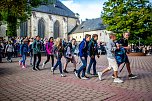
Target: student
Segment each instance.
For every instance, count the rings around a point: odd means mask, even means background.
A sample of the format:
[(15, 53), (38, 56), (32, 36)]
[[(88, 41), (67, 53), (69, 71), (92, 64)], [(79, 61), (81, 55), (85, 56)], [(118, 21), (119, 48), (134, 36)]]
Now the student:
[[(69, 62), (73, 63), (74, 69), (74, 73), (76, 70), (76, 61), (74, 55), (75, 47), (72, 47), (72, 43), (69, 42), (67, 45), (66, 54), (65, 52), (65, 57), (66, 61), (64, 65), (64, 70), (63, 71), (64, 73), (68, 73), (68, 71), (66, 69)], [(72, 42), (74, 41), (73, 39)]]
[(33, 65), (32, 61), (33, 57), (33, 50), (32, 46), (33, 42), (33, 38), (31, 38), (29, 44), (29, 48), (30, 60), (30, 65), (32, 66)]
[(14, 49), (13, 45), (11, 41), (8, 41), (8, 44), (7, 44), (5, 52), (7, 53), (7, 61), (12, 62), (12, 58), (11, 60), (14, 50)]
[(88, 47), (88, 51), (90, 58), (90, 62), (87, 70), (87, 74), (91, 75), (90, 71), (93, 64), (93, 74), (94, 76), (98, 76), (96, 70), (96, 62), (95, 55), (96, 57), (96, 54), (99, 59), (98, 51), (97, 47), (98, 49), (97, 39), (98, 41), (98, 35), (97, 34), (94, 34), (93, 33), (92, 38), (89, 43)]
[(138, 77), (137, 76), (132, 74), (130, 66), (130, 64), (127, 54), (128, 50), (130, 50), (130, 47), (128, 45), (128, 41), (130, 34), (129, 32), (126, 32), (123, 34), (123, 38), (118, 41), (118, 45), (119, 43), (124, 49), (125, 47), (126, 53), (126, 57), (125, 61), (128, 72), (129, 76), (128, 74), (129, 79), (133, 79)]
[(2, 43), (0, 43), (0, 64), (2, 61), (2, 54), (3, 48)]
[(58, 66), (59, 66), (59, 70), (60, 70), (61, 77), (65, 77), (65, 76), (62, 72), (62, 66), (61, 59), (64, 53), (64, 49), (62, 45), (62, 39), (58, 38), (55, 40), (54, 50), (54, 54), (57, 60), (57, 61), (54, 67), (50, 69), (52, 70), (50, 71), (52, 71), (54, 75), (54, 71), (57, 67)]
[[(87, 34), (86, 34), (84, 39), (83, 40), (79, 45), (79, 54), (82, 64), (82, 65), (75, 73), (76, 76), (81, 79), (87, 80), (89, 78), (87, 77), (86, 77), (85, 73), (87, 65), (87, 61), (88, 51), (87, 53), (88, 47), (88, 42), (90, 41), (91, 35)], [(82, 75), (80, 78), (80, 74), (82, 71)]]
[(19, 65), (23, 67), (21, 68), (26, 68), (25, 64), (26, 58), (28, 51), (28, 40), (24, 39), (23, 42), (23, 43), (20, 48), (20, 53), (22, 57), (22, 60), (19, 61)]
[(52, 64), (52, 68), (54, 65), (54, 59), (53, 46), (54, 45), (53, 41), (53, 37), (50, 37), (48, 42), (46, 43), (45, 48), (46, 46), (47, 59), (44, 63), (43, 62), (42, 68), (44, 68), (46, 63), (49, 62), (51, 56)]
[[(36, 39), (34, 41), (32, 45), (34, 58), (33, 65), (33, 71), (40, 70), (39, 65), (41, 61), (41, 45), (40, 36), (36, 36)], [(38, 58), (38, 62), (37, 60), (37, 56)], [(37, 63), (36, 65), (36, 60), (37, 62)]]
[(122, 83), (123, 81), (122, 80), (118, 78), (118, 67), (115, 57), (114, 52), (116, 49), (116, 44), (113, 42), (117, 39), (116, 38), (115, 34), (110, 34), (110, 39), (108, 43), (107, 44), (106, 49), (107, 53), (107, 57), (109, 65), (109, 67), (108, 67), (101, 72), (98, 72), (99, 81), (100, 80), (102, 80), (102, 75), (111, 70), (112, 67), (114, 71), (114, 81), (112, 82), (118, 83)]

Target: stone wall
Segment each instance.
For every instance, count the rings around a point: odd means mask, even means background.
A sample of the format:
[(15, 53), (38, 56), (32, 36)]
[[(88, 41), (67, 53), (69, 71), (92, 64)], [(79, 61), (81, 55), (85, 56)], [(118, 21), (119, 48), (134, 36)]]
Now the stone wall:
[(59, 21), (60, 26), (60, 30), (59, 33), (61, 38), (67, 38), (67, 34), (69, 30), (70, 32), (76, 25), (76, 21), (78, 20), (74, 18), (70, 18), (62, 16), (55, 15), (43, 13), (41, 12), (35, 12), (35, 14), (32, 14), (31, 19), (29, 21), (29, 26), (30, 26), (28, 30), (30, 31), (28, 32), (32, 34), (30, 36), (34, 37), (34, 36), (38, 35), (38, 21), (41, 19), (43, 19), (45, 23), (45, 37), (52, 37), (54, 36), (53, 31), (54, 33), (54, 23), (57, 21)]

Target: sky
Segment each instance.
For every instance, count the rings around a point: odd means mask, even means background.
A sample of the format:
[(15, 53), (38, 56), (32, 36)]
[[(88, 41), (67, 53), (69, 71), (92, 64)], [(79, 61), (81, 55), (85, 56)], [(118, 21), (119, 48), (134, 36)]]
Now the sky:
[(87, 19), (98, 18), (100, 17), (103, 6), (103, 3), (107, 0), (59, 0), (71, 10), (75, 13), (78, 13), (80, 15), (80, 19), (82, 19), (84, 21), (87, 17)]
[[(80, 15), (80, 19), (84, 20), (83, 21), (87, 18), (87, 19), (98, 18), (100, 17), (101, 13), (101, 12), (103, 9), (103, 4), (105, 1), (109, 1), (107, 0), (59, 0), (71, 10), (75, 13), (78, 13)], [(152, 2), (152, 0), (149, 1)]]

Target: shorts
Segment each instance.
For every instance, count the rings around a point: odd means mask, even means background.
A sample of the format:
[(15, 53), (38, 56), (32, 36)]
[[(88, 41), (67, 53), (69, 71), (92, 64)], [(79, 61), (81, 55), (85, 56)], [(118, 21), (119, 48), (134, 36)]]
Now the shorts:
[(109, 69), (113, 68), (114, 71), (118, 71), (118, 65), (115, 59), (107, 58), (108, 60), (109, 65), (108, 68)]
[(72, 58), (66, 58), (66, 63), (72, 62), (70, 63), (76, 63), (75, 58), (73, 55)]
[(127, 55), (126, 55), (125, 59), (125, 63), (130, 63)]

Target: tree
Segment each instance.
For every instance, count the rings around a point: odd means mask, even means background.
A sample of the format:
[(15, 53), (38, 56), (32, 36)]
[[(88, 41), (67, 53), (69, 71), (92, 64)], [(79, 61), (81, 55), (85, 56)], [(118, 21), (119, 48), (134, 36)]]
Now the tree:
[(0, 21), (6, 21), (7, 23), (7, 35), (10, 36), (16, 36), (16, 32), (18, 23), (26, 21), (31, 15), (31, 13), (32, 7), (36, 7), (42, 4), (52, 4), (56, 1), (54, 0), (0, 0)]
[(148, 37), (152, 35), (152, 7), (151, 3), (147, 0), (108, 0), (108, 1), (104, 3), (103, 11), (102, 13), (102, 17), (103, 23), (107, 25), (107, 30), (113, 31), (118, 34), (116, 35), (119, 37), (123, 35), (121, 34), (125, 31), (129, 31), (131, 34), (131, 38), (132, 40), (135, 36), (137, 37), (141, 37), (144, 41)]

